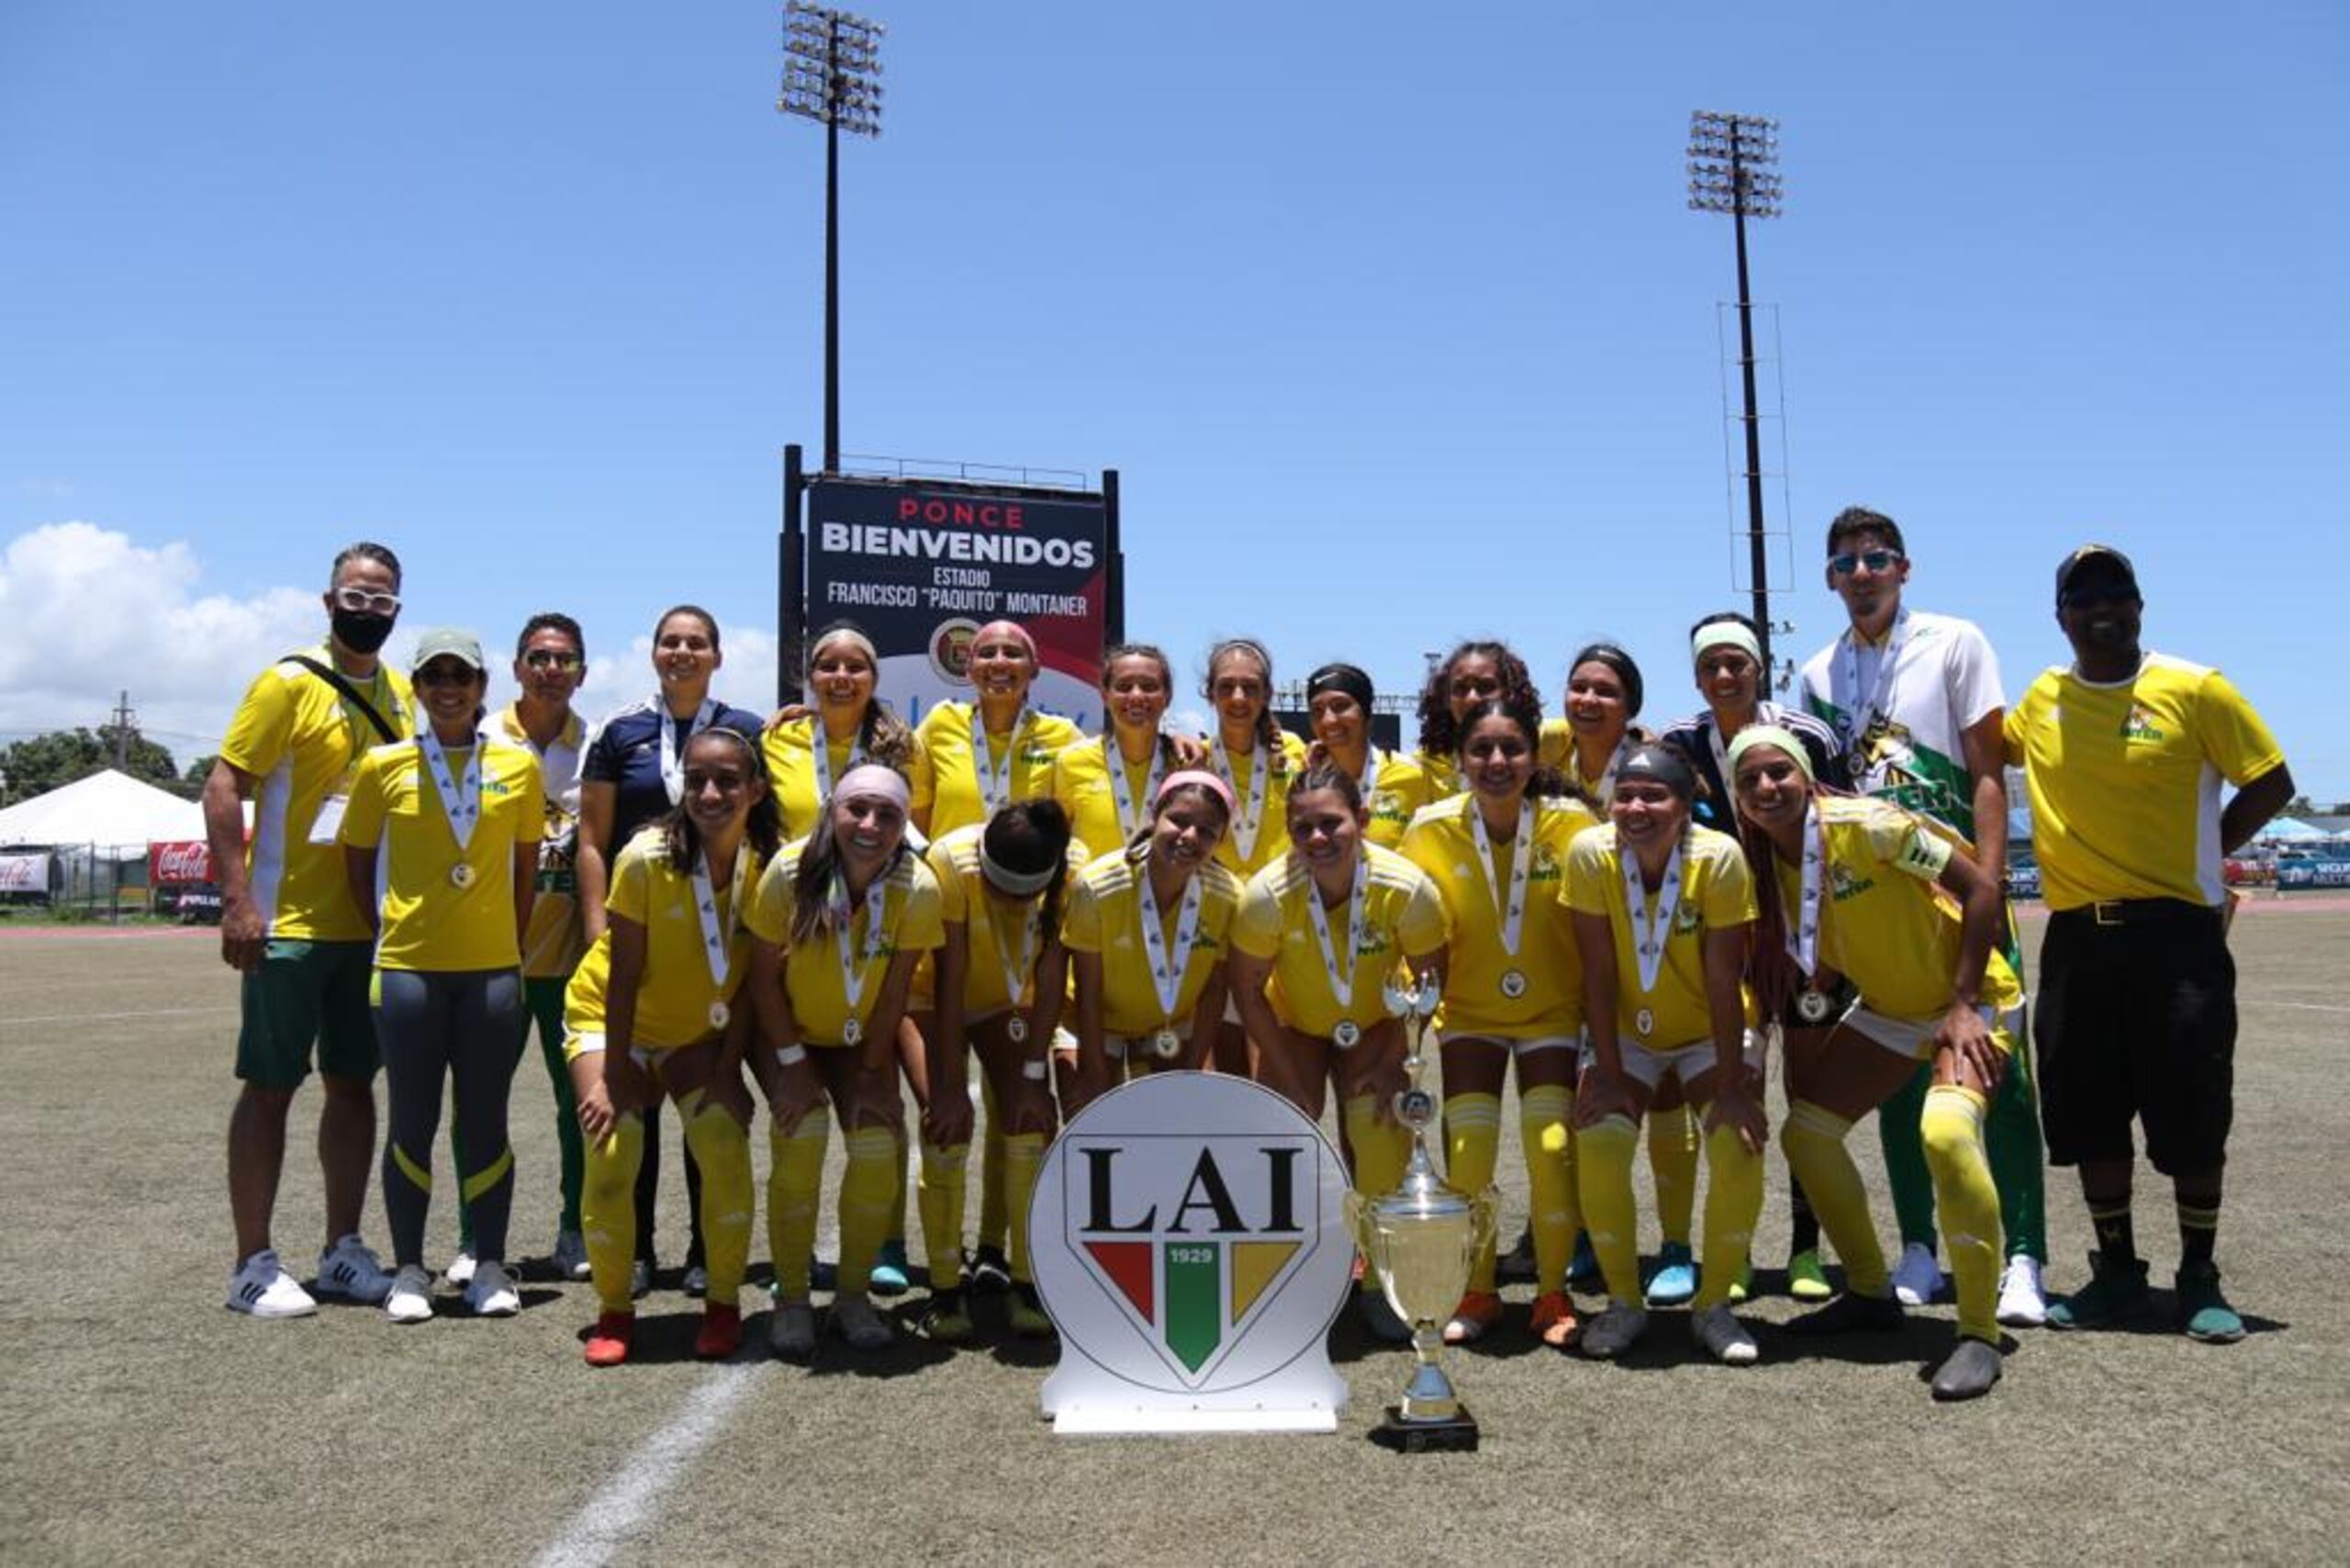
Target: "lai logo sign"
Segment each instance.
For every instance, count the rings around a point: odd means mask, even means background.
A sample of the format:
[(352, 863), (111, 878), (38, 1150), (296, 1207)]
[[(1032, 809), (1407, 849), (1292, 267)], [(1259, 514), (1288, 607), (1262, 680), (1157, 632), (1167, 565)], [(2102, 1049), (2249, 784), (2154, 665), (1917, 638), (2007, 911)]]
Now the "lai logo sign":
[(1154, 1074), (1104, 1094), (1071, 1122), (1049, 1152), (1034, 1196), (1029, 1235), (1035, 1282), (1062, 1334), (1063, 1358), (1045, 1386), (1042, 1406), (1059, 1431), (1334, 1430), (1346, 1387), (1327, 1363), (1326, 1334), (1349, 1289), (1352, 1246), (1342, 1217), (1346, 1177), (1338, 1156), (1315, 1126), (1276, 1093), (1240, 1079), (1181, 1072)]

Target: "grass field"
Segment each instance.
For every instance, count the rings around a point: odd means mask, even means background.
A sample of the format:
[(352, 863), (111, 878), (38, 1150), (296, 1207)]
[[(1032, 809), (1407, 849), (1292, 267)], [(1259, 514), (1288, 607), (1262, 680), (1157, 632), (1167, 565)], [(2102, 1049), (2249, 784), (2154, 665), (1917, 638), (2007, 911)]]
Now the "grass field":
[[(737, 1364), (709, 1368), (688, 1357), (698, 1305), (667, 1289), (645, 1300), (638, 1362), (600, 1374), (580, 1365), (576, 1338), (594, 1312), (588, 1288), (533, 1278), (520, 1318), (390, 1327), (375, 1309), (327, 1306), (312, 1320), (260, 1324), (221, 1308), (231, 1245), (221, 1174), (236, 994), (210, 933), (0, 933), (0, 1137), (9, 1173), (0, 1202), (0, 1316), (14, 1352), (0, 1363), (0, 1562), (499, 1560), (677, 1562), (830, 1559), (1295, 1561), (1768, 1558), (2065, 1561), (2338, 1558), (2350, 1523), (2350, 1261), (2344, 1059), (2350, 1052), (2350, 906), (2253, 908), (2236, 925), (2244, 1025), (2222, 1265), (2256, 1332), (2234, 1348), (2199, 1347), (2168, 1331), (2015, 1338), (2001, 1387), (1974, 1406), (1934, 1406), (1920, 1378), (1951, 1340), (1949, 1306), (1919, 1313), (1903, 1338), (1867, 1346), (1806, 1347), (1773, 1330), (1793, 1304), (1768, 1292), (1750, 1308), (1764, 1359), (1743, 1372), (1695, 1360), (1678, 1314), (1662, 1314), (1640, 1354), (1616, 1367), (1560, 1357), (1526, 1338), (1523, 1286), (1498, 1337), (1451, 1363), (1486, 1435), (1478, 1455), (1398, 1458), (1364, 1439), (1407, 1372), (1408, 1353), (1368, 1347), (1343, 1318), (1335, 1346), (1354, 1397), (1337, 1438), (1058, 1440), (1035, 1416), (1045, 1353), (1012, 1346), (983, 1318), (981, 1344), (949, 1355), (912, 1339), (869, 1361), (831, 1348), (812, 1371), (769, 1361), (762, 1302)], [(533, 1257), (551, 1244), (555, 1211), (551, 1100), (533, 1050), (518, 1080), (516, 1251)], [(304, 1276), (321, 1239), (313, 1089), (297, 1100), (277, 1237)], [(2069, 1172), (2051, 1176), (2054, 1287), (2081, 1281), (2088, 1232)], [(2177, 1255), (2167, 1190), (2146, 1174), (2137, 1204), (2140, 1241), (2165, 1282)], [(1775, 1160), (1758, 1260), (1775, 1266), (1785, 1240), (1784, 1168)], [(663, 1188), (665, 1250), (683, 1249), (682, 1187), (670, 1152)], [(1872, 1132), (1854, 1144), (1881, 1194)], [(368, 1238), (384, 1248), (379, 1199), (371, 1191)], [(453, 1247), (453, 1220), (435, 1214), (436, 1248)]]

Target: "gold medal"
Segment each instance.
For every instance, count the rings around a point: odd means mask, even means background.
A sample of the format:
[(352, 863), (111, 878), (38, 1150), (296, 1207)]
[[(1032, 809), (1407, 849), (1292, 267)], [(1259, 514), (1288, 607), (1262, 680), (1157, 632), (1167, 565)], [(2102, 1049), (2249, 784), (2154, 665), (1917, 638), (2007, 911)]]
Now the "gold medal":
[(1332, 1042), (1340, 1051), (1350, 1050), (1359, 1044), (1361, 1036), (1360, 1027), (1352, 1019), (1341, 1019), (1335, 1026), (1332, 1035)]
[(1005, 1031), (1010, 1041), (1015, 1045), (1024, 1043), (1028, 1036), (1029, 1027), (1026, 1019), (1015, 1011), (1007, 1019)]
[(1653, 1013), (1645, 1007), (1639, 1010), (1634, 1020), (1636, 1033), (1645, 1039), (1652, 1033), (1655, 1022)]
[(1499, 980), (1499, 989), (1504, 997), (1514, 1001), (1523, 996), (1528, 987), (1528, 980), (1523, 972), (1516, 969), (1505, 970)]
[(461, 890), (470, 888), (476, 879), (476, 870), (469, 863), (460, 862), (451, 868), (448, 879), (454, 887)]
[(731, 1020), (731, 1011), (724, 1001), (713, 1001), (709, 1007), (708, 1014), (711, 1029), (723, 1031)]
[(1172, 1060), (1180, 1055), (1181, 1047), (1181, 1038), (1173, 1027), (1163, 1027), (1153, 1036), (1152, 1046), (1155, 1054), (1162, 1059)]

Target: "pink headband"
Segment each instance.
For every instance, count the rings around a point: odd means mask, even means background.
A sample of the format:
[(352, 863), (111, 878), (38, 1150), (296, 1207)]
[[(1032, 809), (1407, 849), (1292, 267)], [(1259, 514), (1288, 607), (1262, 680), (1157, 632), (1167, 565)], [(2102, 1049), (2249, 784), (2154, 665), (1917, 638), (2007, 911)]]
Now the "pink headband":
[(835, 785), (833, 793), (834, 799), (845, 800), (862, 795), (878, 795), (887, 798), (902, 809), (910, 808), (910, 787), (904, 777), (891, 767), (867, 763), (850, 768)]
[(1032, 635), (1020, 622), (1007, 619), (988, 622), (974, 634), (973, 643), (974, 646), (990, 632), (1002, 629), (1016, 638), (1025, 649), (1032, 664), (1039, 662), (1037, 646)]
[(1154, 808), (1165, 801), (1169, 792), (1181, 786), (1198, 786), (1207, 790), (1221, 801), (1228, 815), (1235, 810), (1236, 804), (1234, 793), (1229, 784), (1216, 773), (1200, 769), (1182, 769), (1167, 776), (1161, 784), (1154, 801)]

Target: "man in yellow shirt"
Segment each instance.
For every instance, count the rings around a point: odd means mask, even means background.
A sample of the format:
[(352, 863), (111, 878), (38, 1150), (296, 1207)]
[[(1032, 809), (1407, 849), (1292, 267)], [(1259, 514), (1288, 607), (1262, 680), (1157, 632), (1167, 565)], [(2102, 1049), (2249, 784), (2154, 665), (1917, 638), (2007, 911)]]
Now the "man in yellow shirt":
[[(2234, 969), (2226, 947), (2221, 863), (2281, 810), (2294, 790), (2280, 747), (2257, 714), (2219, 671), (2140, 647), (2142, 599), (2132, 563), (2118, 549), (2091, 543), (2071, 553), (2056, 571), (2057, 620), (2076, 655), (2073, 666), (2044, 670), (2004, 721), (2006, 760), (2025, 766), (2049, 918), (2033, 1022), (2040, 1052), (2043, 1121), (2052, 1164), (2077, 1166), (2098, 1242), (2089, 1285), (2049, 1307), (2048, 1323), (2062, 1329), (2106, 1326), (2147, 1305), (2147, 1264), (2137, 1256), (2131, 1218), (2133, 1116), (2143, 1129), (2150, 1163), (2173, 1181), (2183, 1248), (2175, 1299), (2186, 1334), (2203, 1342), (2241, 1339), (2244, 1322), (2221, 1294), (2213, 1256), (2232, 1108), (2235, 1032)], [(2219, 803), (2221, 778), (2237, 788), (2223, 812)]]
[[(376, 1132), (373, 1081), (378, 1060), (368, 1002), (373, 948), (368, 926), (350, 897), (336, 836), (356, 764), (369, 747), (407, 738), (413, 731), (408, 686), (376, 656), (399, 612), (400, 564), (388, 547), (362, 541), (336, 556), (323, 601), (332, 627), (325, 644), (276, 661), (249, 686), (206, 784), (203, 800), (208, 843), (222, 880), (222, 958), (243, 975), (236, 1074), (243, 1081), (229, 1126), (229, 1187), (238, 1249), (226, 1305), (259, 1317), (300, 1316), (315, 1311), (315, 1299), (281, 1266), (270, 1236), (291, 1102), (316, 1056), (325, 1092), (319, 1138), (330, 1239), (319, 1259), (317, 1290), (374, 1305), (389, 1294), (393, 1279), (357, 1236)], [(245, 801), (255, 808), (249, 859), (242, 815)]]

